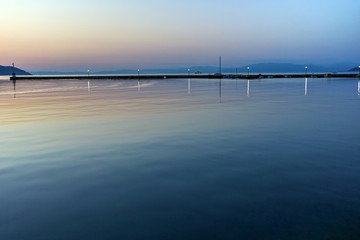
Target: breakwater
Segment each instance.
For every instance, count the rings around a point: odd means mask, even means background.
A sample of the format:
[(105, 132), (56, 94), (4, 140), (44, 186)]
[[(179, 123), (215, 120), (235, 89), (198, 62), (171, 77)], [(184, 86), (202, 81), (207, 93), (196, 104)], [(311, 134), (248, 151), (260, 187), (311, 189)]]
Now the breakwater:
[(10, 80), (68, 80), (75, 79), (80, 80), (101, 79), (124, 80), (151, 79), (185, 79), (189, 78), (196, 79), (217, 79), (221, 78), (232, 79), (252, 79), (275, 78), (353, 78), (360, 77), (360, 74), (158, 74), (148, 75), (145, 74), (141, 75), (60, 75), (48, 76), (34, 75), (14, 76), (10, 77)]

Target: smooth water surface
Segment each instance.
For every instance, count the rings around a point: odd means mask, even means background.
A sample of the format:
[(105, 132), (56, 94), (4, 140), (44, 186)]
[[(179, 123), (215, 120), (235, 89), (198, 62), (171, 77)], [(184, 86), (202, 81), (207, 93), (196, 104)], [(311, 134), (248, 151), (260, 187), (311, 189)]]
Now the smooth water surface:
[(360, 239), (360, 82), (356, 79), (281, 79), (243, 80), (160, 80), (154, 81), (113, 81), (109, 80), (89, 81), (0, 81), (0, 239), (8, 240), (149, 239)]

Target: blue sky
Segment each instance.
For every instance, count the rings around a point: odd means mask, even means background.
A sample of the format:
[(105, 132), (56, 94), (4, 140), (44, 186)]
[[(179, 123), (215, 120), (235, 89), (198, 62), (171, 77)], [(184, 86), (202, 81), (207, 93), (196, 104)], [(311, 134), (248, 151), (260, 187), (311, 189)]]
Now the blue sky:
[(263, 0), (245, 1), (224, 0), (220, 1), (186, 0), (180, 1), (166, 0), (135, 0), (131, 1), (99, 0), (64, 0), (60, 1), (48, 0), (3, 0), (0, 9), (0, 19), (3, 34), (0, 40), (1, 65), (8, 65), (14, 61), (20, 66), (29, 70), (62, 70), (67, 71), (89, 69), (100, 70), (105, 69), (140, 68), (202, 65), (216, 65), (218, 56), (223, 55), (224, 66), (237, 66), (251, 63), (273, 61), (301, 63), (309, 63), (360, 62), (360, 32), (357, 27), (360, 22), (360, 1), (352, 0), (315, 1), (299, 0), (288, 1), (280, 0), (267, 1)]

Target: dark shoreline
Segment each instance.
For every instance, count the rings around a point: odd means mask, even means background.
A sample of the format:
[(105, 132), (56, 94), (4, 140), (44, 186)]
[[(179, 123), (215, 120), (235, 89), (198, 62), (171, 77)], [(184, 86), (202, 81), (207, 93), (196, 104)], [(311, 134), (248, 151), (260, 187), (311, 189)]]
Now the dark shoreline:
[(185, 74), (181, 75), (171, 74), (158, 74), (154, 75), (92, 75), (88, 76), (84, 75), (70, 75), (58, 76), (60, 75), (52, 76), (33, 76), (35, 75), (10, 77), (10, 80), (65, 80), (76, 79), (80, 80), (99, 79), (125, 80), (150, 79), (180, 79), (195, 78), (199, 79), (203, 78), (208, 79), (217, 79), (221, 78), (230, 79), (252, 79), (275, 78), (353, 78), (360, 77), (360, 74), (263, 74), (249, 74), (251, 75), (243, 74)]

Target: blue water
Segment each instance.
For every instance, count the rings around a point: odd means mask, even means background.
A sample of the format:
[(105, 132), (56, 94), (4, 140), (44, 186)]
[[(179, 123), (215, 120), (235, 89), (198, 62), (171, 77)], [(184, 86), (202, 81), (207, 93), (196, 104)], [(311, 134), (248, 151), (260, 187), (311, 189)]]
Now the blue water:
[(11, 240), (146, 239), (360, 239), (360, 100), (358, 79), (306, 79), (218, 80), (160, 80), (154, 81), (45, 81), (0, 81), (0, 239)]

